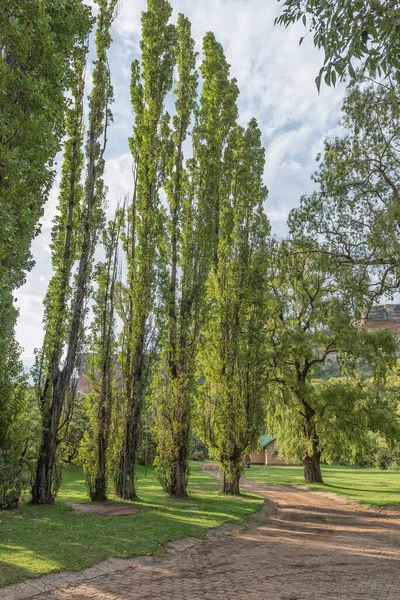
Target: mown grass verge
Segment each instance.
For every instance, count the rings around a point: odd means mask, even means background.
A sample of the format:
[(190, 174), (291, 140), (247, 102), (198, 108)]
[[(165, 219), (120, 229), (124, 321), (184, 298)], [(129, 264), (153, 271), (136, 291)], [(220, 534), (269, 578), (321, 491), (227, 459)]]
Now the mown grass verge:
[(108, 557), (130, 558), (135, 556), (161, 553), (168, 542), (190, 536), (203, 538), (208, 530), (229, 522), (240, 525), (262, 506), (262, 499), (253, 495), (244, 495), (239, 498), (220, 496), (220, 486), (213, 477), (201, 470), (201, 464), (192, 464), (190, 483), (190, 499), (184, 502), (170, 501), (163, 492), (152, 469), (148, 469), (146, 478), (143, 467), (138, 467), (138, 481), (139, 499), (133, 503), (137, 511), (134, 515), (122, 517), (106, 517), (87, 514), (74, 514), (67, 502), (88, 502), (88, 497), (82, 471), (79, 467), (71, 466), (64, 469), (63, 482), (55, 504), (51, 506), (31, 506), (27, 504), (14, 511), (0, 511), (0, 587), (60, 570), (81, 570), (95, 564)]
[[(375, 469), (367, 469), (330, 465), (323, 465), (322, 472), (324, 484), (313, 484), (306, 486), (312, 489), (332, 493), (352, 499), (360, 503), (380, 506), (400, 504), (400, 471), (386, 471)], [(253, 465), (245, 471), (245, 477), (261, 483), (293, 485), (305, 485), (302, 466), (271, 466)]]

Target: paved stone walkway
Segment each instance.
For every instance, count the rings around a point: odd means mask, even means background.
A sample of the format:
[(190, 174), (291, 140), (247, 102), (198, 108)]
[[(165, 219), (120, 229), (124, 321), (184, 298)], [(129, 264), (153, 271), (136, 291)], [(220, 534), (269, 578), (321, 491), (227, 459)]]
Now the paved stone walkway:
[[(26, 590), (23, 596), (13, 593), (19, 586), (14, 586), (0, 591), (0, 600), (16, 600), (22, 597), (38, 600), (300, 600), (400, 600), (400, 511), (396, 509), (372, 509), (297, 488), (258, 484), (245, 479), (241, 485), (245, 489), (262, 495), (268, 500), (260, 516), (247, 527), (235, 532), (232, 527), (224, 527), (210, 533), (206, 541), (186, 540), (172, 544), (168, 556), (139, 558), (128, 561), (109, 560), (83, 573), (65, 574), (60, 587), (53, 590), (58, 574), (27, 582), (21, 586), (33, 586), (43, 582), (43, 590)], [(138, 566), (127, 566), (133, 562)]]

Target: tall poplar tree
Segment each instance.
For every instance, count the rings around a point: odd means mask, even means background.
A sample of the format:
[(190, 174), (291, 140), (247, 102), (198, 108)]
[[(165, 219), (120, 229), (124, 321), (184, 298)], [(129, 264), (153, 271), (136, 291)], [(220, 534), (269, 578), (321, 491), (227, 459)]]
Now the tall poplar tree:
[[(53, 501), (54, 496), (52, 488), (57, 449), (59, 425), (65, 398), (76, 363), (80, 347), (86, 302), (90, 284), (94, 251), (97, 243), (99, 226), (102, 220), (105, 191), (102, 176), (104, 168), (104, 155), (107, 139), (107, 130), (111, 115), (109, 108), (113, 95), (107, 59), (107, 51), (111, 43), (110, 28), (114, 17), (117, 0), (97, 0), (99, 7), (96, 32), (96, 46), (97, 58), (93, 72), (93, 86), (89, 99), (89, 121), (86, 146), (86, 180), (83, 187), (80, 182), (84, 159), (81, 148), (82, 135), (83, 67), (81, 61), (76, 71), (75, 106), (70, 117), (70, 135), (65, 147), (65, 155), (60, 192), (59, 215), (56, 220), (53, 232), (52, 257), (54, 272), (45, 301), (45, 319), (46, 330), (44, 344), (40, 353), (36, 377), (36, 383), (42, 417), (42, 439), (32, 491), (33, 504), (45, 504)], [(72, 284), (73, 266), (78, 259), (77, 273)]]
[[(18, 313), (14, 305), (14, 290), (25, 282), (25, 273), (32, 268), (33, 260), (30, 251), (32, 239), (39, 231), (39, 221), (54, 178), (54, 158), (61, 145), (64, 117), (68, 102), (65, 92), (70, 86), (74, 75), (71, 69), (75, 52), (84, 41), (92, 25), (90, 9), (82, 0), (17, 0), (0, 2), (0, 265), (0, 313), (2, 317), (0, 327), (0, 409), (4, 435), (6, 422), (10, 425), (18, 413), (18, 403), (13, 396), (20, 386), (22, 367), (18, 360), (20, 349), (14, 338), (14, 328)], [(0, 438), (0, 449), (4, 445)]]
[(219, 231), (220, 190), (223, 168), (223, 156), (229, 134), (238, 117), (238, 111), (236, 103), (239, 92), (235, 79), (230, 79), (230, 66), (226, 60), (222, 46), (216, 39), (213, 33), (209, 32), (205, 35), (203, 42), (203, 50), (204, 58), (200, 68), (203, 81), (199, 110), (196, 115), (196, 121), (193, 134), (193, 152), (198, 174), (196, 182), (199, 207), (199, 222), (202, 227), (200, 235), (206, 242), (203, 248), (205, 254), (201, 258), (204, 279), (207, 279), (209, 268), (212, 262), (216, 268)]
[(118, 209), (114, 219), (110, 221), (103, 233), (103, 245), (105, 252), (105, 261), (98, 264), (95, 270), (95, 279), (97, 286), (94, 296), (94, 318), (92, 324), (92, 337), (87, 358), (91, 391), (87, 398), (87, 412), (90, 424), (85, 433), (81, 455), (90, 495), (93, 501), (103, 501), (107, 499), (108, 467), (108, 459), (112, 418), (118, 392), (117, 383), (116, 360), (115, 305), (115, 288), (119, 271), (119, 257), (118, 253), (121, 222), (121, 213)]
[(243, 466), (243, 460), (254, 444), (263, 427), (266, 378), (264, 360), (266, 344), (265, 333), (266, 300), (269, 223), (263, 209), (267, 191), (263, 184), (264, 150), (261, 145), (261, 133), (254, 118), (245, 130), (238, 126), (232, 129), (224, 155), (224, 172), (219, 192), (218, 243), (215, 262), (207, 282), (207, 320), (201, 340), (199, 356), (199, 373), (204, 381), (198, 391), (198, 410), (196, 421), (199, 435), (208, 446), (211, 454), (217, 460), (224, 475), (223, 493), (236, 495), (240, 493), (239, 482)]
[(166, 492), (175, 497), (187, 497), (187, 464), (190, 441), (191, 397), (193, 390), (196, 344), (198, 332), (200, 289), (199, 291), (198, 248), (200, 242), (198, 238), (197, 205), (190, 176), (184, 162), (183, 145), (186, 139), (196, 101), (198, 76), (196, 70), (196, 56), (190, 22), (180, 13), (177, 24), (176, 54), (178, 73), (178, 80), (175, 91), (176, 97), (176, 114), (173, 118), (173, 129), (169, 146), (166, 151), (167, 158), (165, 187), (169, 206), (165, 235), (165, 250), (168, 272), (164, 289), (163, 310), (165, 315), (164, 331), (161, 338), (161, 360), (157, 367), (155, 390), (157, 417), (156, 429), (157, 447), (156, 464), (160, 480)]
[(164, 100), (172, 85), (174, 62), (175, 28), (169, 21), (172, 11), (170, 4), (165, 0), (148, 0), (147, 11), (142, 14), (141, 64), (136, 59), (132, 64), (131, 96), (135, 117), (134, 133), (129, 142), (134, 161), (135, 175), (133, 200), (128, 212), (128, 228), (124, 243), (128, 264), (127, 287), (127, 308), (124, 327), (124, 350), (121, 357), (126, 402), (124, 427), (119, 470), (116, 489), (119, 496), (126, 499), (136, 498), (134, 471), (139, 440), (140, 422), (149, 375), (150, 363), (149, 357), (153, 327), (152, 318), (154, 314), (158, 258), (162, 231), (159, 191), (163, 182), (165, 157), (163, 134), (165, 127)]

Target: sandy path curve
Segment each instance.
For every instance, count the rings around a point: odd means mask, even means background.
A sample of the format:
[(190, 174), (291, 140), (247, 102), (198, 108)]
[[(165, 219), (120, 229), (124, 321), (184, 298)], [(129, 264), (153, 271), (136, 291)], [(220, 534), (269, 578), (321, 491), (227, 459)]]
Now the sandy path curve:
[[(103, 575), (96, 575), (88, 581), (35, 596), (36, 600), (287, 600), (400, 600), (400, 509), (379, 510), (366, 508), (299, 488), (274, 485), (263, 485), (243, 478), (241, 488), (266, 497), (266, 505), (259, 518), (238, 532), (233, 532), (231, 528), (222, 528), (210, 533), (206, 541), (188, 540), (172, 544), (172, 548), (166, 557), (135, 559), (138, 566)], [(206, 470), (219, 477), (215, 465), (206, 465)]]

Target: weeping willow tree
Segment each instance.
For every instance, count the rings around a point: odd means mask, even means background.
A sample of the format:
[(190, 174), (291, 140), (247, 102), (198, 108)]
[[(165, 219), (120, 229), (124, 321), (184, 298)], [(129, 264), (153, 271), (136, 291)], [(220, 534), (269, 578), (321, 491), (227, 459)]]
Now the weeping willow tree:
[[(89, 99), (89, 120), (85, 156), (82, 150), (83, 132), (82, 115), (83, 107), (84, 70), (86, 51), (84, 47), (75, 68), (74, 105), (67, 117), (68, 139), (65, 146), (59, 202), (59, 212), (53, 228), (52, 259), (54, 274), (50, 282), (45, 301), (45, 336), (43, 346), (38, 356), (35, 376), (37, 393), (42, 417), (42, 436), (35, 477), (32, 489), (33, 504), (46, 504), (54, 500), (53, 484), (61, 418), (65, 400), (79, 353), (82, 336), (82, 329), (92, 272), (93, 255), (97, 243), (99, 227), (102, 221), (105, 192), (102, 176), (104, 168), (104, 154), (106, 146), (108, 125), (111, 118), (109, 106), (113, 96), (107, 59), (107, 51), (111, 44), (110, 28), (114, 17), (117, 0), (98, 0), (99, 9), (96, 33), (96, 50), (97, 56), (93, 73), (93, 86)], [(86, 185), (81, 184), (83, 165), (86, 159)], [(78, 261), (77, 272), (74, 277), (74, 263)]]
[(134, 162), (134, 189), (132, 203), (128, 210), (128, 227), (123, 239), (128, 268), (127, 282), (125, 291), (127, 307), (124, 313), (123, 350), (121, 358), (125, 398), (125, 417), (116, 488), (117, 493), (121, 498), (130, 499), (136, 498), (135, 475), (135, 465), (139, 441), (140, 423), (151, 365), (150, 359), (153, 333), (153, 321), (157, 283), (157, 269), (162, 232), (161, 212), (159, 192), (164, 179), (166, 120), (164, 105), (166, 95), (172, 88), (173, 71), (175, 60), (175, 28), (169, 21), (172, 10), (167, 0), (148, 0), (147, 10), (142, 16), (141, 64), (137, 59), (132, 64), (131, 96), (135, 119), (133, 135), (130, 139), (130, 146)]
[(265, 320), (267, 308), (267, 278), (269, 222), (262, 207), (268, 192), (263, 184), (264, 150), (261, 145), (261, 133), (254, 118), (245, 130), (237, 125), (231, 129), (224, 154), (223, 172), (219, 193), (218, 241), (215, 261), (207, 282), (207, 319), (202, 336), (199, 354), (199, 372), (202, 382), (198, 390), (197, 421), (198, 432), (209, 448), (212, 456), (217, 460), (224, 475), (223, 493), (235, 495), (240, 493), (239, 483), (245, 457), (254, 445), (263, 427), (264, 417), (266, 373), (264, 364), (266, 348)]

